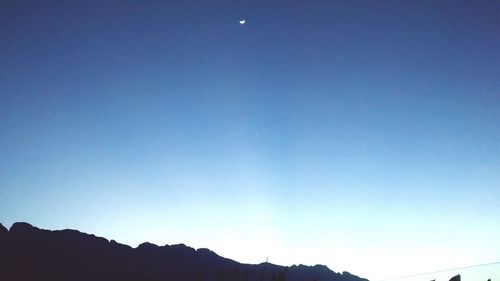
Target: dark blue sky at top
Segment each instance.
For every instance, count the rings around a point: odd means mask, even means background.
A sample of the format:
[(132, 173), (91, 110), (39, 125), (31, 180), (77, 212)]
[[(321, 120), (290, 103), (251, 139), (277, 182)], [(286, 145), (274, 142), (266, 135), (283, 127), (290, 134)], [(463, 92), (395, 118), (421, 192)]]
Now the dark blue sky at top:
[[(459, 219), (477, 223), (476, 230), (500, 229), (500, 223), (492, 223), (499, 212), (500, 168), (499, 1), (68, 1), (5, 1), (0, 1), (0, 222), (7, 224), (24, 219), (44, 227), (74, 227), (132, 243), (155, 238), (160, 243), (180, 242), (210, 247), (233, 258), (255, 262), (255, 256), (240, 249), (238, 255), (209, 237), (204, 240), (192, 232), (193, 224), (233, 225), (251, 232), (253, 227), (237, 220), (241, 217), (274, 225), (277, 240), (296, 245), (314, 240), (323, 243), (365, 232), (348, 246), (359, 245), (368, 253), (380, 253), (361, 242), (375, 245), (380, 234), (376, 222), (412, 242), (415, 237), (403, 231), (411, 220), (419, 226), (444, 225)], [(479, 249), (462, 262), (489, 261), (500, 256), (466, 240), (483, 240), (486, 246), (500, 241), (490, 235), (473, 232), (455, 239), (470, 249)], [(143, 226), (160, 236), (124, 233), (128, 222), (121, 217), (133, 214), (139, 218), (152, 217), (159, 225)], [(310, 233), (284, 238), (278, 233), (293, 233), (305, 225), (321, 227), (323, 235), (319, 238)], [(348, 263), (339, 265), (366, 274), (383, 274), (362, 261)], [(338, 237), (334, 228), (322, 226), (328, 219), (352, 231)], [(278, 248), (269, 251), (282, 263), (302, 262), (297, 259), (288, 261)], [(323, 255), (317, 262), (338, 265), (341, 261)], [(438, 249), (444, 243), (430, 238), (422, 243)], [(213, 217), (223, 214), (228, 218), (220, 222)], [(183, 220), (173, 214), (188, 212)], [(241, 17), (248, 21), (243, 26), (237, 22)], [(354, 228), (348, 221), (361, 222)]]

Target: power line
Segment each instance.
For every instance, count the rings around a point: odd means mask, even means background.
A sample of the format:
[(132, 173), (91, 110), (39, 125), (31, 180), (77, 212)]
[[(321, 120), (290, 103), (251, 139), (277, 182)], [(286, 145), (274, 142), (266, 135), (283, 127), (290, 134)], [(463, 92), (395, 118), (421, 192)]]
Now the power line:
[(460, 267), (442, 270), (435, 271), (423, 273), (416, 274), (404, 276), (397, 277), (379, 280), (382, 281), (386, 281), (400, 279), (413, 277), (430, 274), (438, 273), (455, 270), (467, 269), (472, 268), (491, 265), (500, 264), (500, 262), (491, 262), (493, 263), (489, 263), (474, 265), (470, 266)]

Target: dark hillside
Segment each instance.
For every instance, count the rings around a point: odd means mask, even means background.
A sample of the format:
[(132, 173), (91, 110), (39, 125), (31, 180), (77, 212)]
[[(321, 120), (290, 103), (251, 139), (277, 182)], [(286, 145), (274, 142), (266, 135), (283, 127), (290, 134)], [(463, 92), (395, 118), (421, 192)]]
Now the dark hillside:
[(330, 270), (325, 266), (316, 265), (311, 267), (302, 265), (286, 268), (282, 266), (266, 263), (255, 265), (241, 264), (235, 261), (221, 257), (207, 249), (194, 249), (182, 244), (168, 246), (159, 246), (149, 243), (144, 243), (135, 248), (102, 238), (72, 230), (49, 231), (40, 229), (25, 223), (16, 223), (8, 230), (0, 224), (0, 279), (8, 281), (45, 281), (69, 280), (78, 281), (91, 280), (96, 281), (105, 280), (176, 281), (268, 281), (281, 280), (286, 277), (286, 281), (306, 281), (310, 280), (333, 281), (367, 281), (348, 273), (336, 273)]

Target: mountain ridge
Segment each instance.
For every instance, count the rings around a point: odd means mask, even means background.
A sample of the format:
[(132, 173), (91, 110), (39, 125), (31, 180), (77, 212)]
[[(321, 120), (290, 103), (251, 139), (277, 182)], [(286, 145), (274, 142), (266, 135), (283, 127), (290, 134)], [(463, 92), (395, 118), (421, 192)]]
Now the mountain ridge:
[(118, 280), (130, 281), (134, 280), (149, 281), (175, 280), (190, 281), (273, 281), (286, 276), (286, 281), (369, 281), (346, 272), (336, 273), (324, 265), (306, 266), (301, 264), (287, 267), (266, 262), (258, 264), (244, 264), (221, 256), (206, 248), (195, 249), (184, 244), (180, 244), (159, 246), (148, 242), (142, 243), (135, 248), (115, 241), (71, 229), (55, 230), (44, 230), (25, 222), (16, 222), (8, 229), (0, 223), (0, 278), (9, 281), (52, 280)]

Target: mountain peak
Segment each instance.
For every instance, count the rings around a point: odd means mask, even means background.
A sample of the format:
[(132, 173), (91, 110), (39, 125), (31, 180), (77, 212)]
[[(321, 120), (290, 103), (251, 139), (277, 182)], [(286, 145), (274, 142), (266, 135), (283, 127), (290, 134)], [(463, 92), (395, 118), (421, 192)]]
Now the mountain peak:
[(7, 228), (5, 227), (0, 223), (0, 235), (4, 234), (8, 232)]
[(209, 249), (205, 248), (198, 248), (196, 251), (199, 253), (213, 255), (219, 256), (217, 254)]
[(195, 251), (195, 249), (186, 245), (182, 243), (178, 244), (174, 244), (169, 246), (167, 245), (170, 249), (177, 249), (181, 250), (183, 249), (187, 249), (191, 251)]
[(144, 242), (139, 245), (138, 246), (136, 249), (156, 249), (161, 248), (157, 245), (149, 242)]
[(28, 223), (24, 222), (17, 222), (13, 224), (10, 229), (10, 232), (29, 232), (37, 230), (40, 230)]

